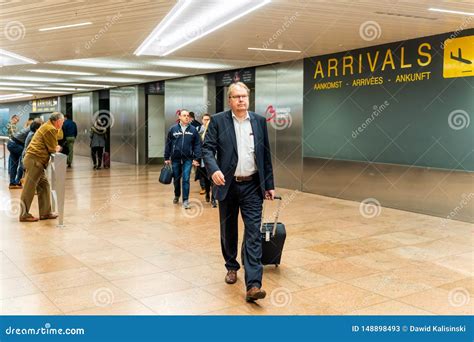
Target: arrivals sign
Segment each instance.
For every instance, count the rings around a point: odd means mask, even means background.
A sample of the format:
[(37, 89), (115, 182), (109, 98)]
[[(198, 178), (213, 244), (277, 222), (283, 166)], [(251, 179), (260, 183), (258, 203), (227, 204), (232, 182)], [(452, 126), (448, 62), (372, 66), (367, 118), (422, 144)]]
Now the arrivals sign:
[(59, 98), (55, 97), (53, 98), (49, 98), (33, 100), (32, 103), (32, 112), (35, 113), (49, 112), (53, 112), (58, 110), (58, 99)]
[[(436, 36), (376, 46), (369, 48), (355, 50), (334, 54), (309, 58), (306, 65), (311, 64), (311, 68), (306, 68), (306, 72), (311, 72), (313, 80), (313, 90), (320, 91), (348, 88), (382, 86), (405, 83), (429, 81), (433, 77), (433, 73), (441, 74), (443, 78), (453, 78), (474, 76), (474, 35), (460, 37), (452, 35), (444, 39)], [(442, 58), (442, 70), (434, 62)]]

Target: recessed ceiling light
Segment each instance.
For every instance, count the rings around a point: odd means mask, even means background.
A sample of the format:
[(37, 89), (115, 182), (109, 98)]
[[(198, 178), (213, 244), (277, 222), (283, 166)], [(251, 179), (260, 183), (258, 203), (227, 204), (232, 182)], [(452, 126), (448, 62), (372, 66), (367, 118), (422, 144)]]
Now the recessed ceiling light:
[(128, 78), (114, 77), (105, 77), (98, 76), (94, 77), (86, 77), (80, 78), (80, 80), (89, 81), (95, 81), (117, 83), (141, 83), (146, 82), (149, 80), (139, 79)]
[(205, 62), (198, 61), (182, 60), (157, 60), (149, 62), (154, 65), (181, 68), (205, 69), (222, 69), (231, 68), (232, 66), (228, 64), (219, 63)]
[(64, 86), (74, 86), (83, 87), (100, 88), (107, 88), (112, 87), (109, 85), (95, 84), (77, 83), (57, 83), (57, 85)]
[(0, 86), (17, 86), (32, 87), (36, 87), (41, 86), (44, 84), (32, 83), (25, 83), (19, 82), (21, 83), (11, 82), (0, 82)]
[(273, 52), (277, 52), (294, 53), (301, 53), (301, 51), (299, 50), (292, 50), (280, 49), (276, 49), (260, 48), (248, 47), (248, 50), (268, 51)]
[(29, 94), (16, 93), (14, 94), (10, 94), (0, 95), (0, 100), (7, 100), (26, 97), (30, 97), (33, 95)]
[(11, 80), (25, 81), (42, 82), (67, 82), (67, 80), (65, 79), (52, 78), (40, 77), (36, 77), (16, 76), (2, 76), (2, 79)]
[(97, 75), (93, 73), (84, 72), (70, 71), (56, 70), (38, 69), (30, 69), (29, 72), (44, 73), (56, 74), (75, 75)]
[[(3, 49), (0, 49), (0, 56), (5, 56), (15, 60), (17, 60), (30, 64), (35, 64), (39, 63), (37, 61), (20, 55)], [(3, 57), (2, 60), (1, 65), (4, 66), (11, 65), (20, 64), (22, 63), (10, 63), (7, 61), (3, 61)]]
[(80, 23), (74, 24), (64, 25), (52, 27), (41, 28), (37, 31), (46, 31), (62, 29), (67, 28), (78, 27), (83, 26), (90, 25), (93, 23), (91, 22), (82, 22), (84, 23)]
[(201, 2), (188, 0), (180, 0), (142, 43), (133, 54), (138, 55), (152, 55), (165, 56), (203, 37), (269, 3), (271, 0), (242, 0), (230, 2), (231, 1), (217, 1), (207, 6), (203, 6)]
[(112, 71), (113, 73), (134, 75), (147, 76), (168, 77), (171, 77), (184, 76), (181, 74), (169, 72), (156, 71), (140, 70), (120, 70), (116, 71)]
[(474, 12), (466, 12), (462, 11), (450, 10), (434, 8), (429, 8), (428, 10), (430, 11), (446, 13), (457, 14), (470, 16), (474, 16)]

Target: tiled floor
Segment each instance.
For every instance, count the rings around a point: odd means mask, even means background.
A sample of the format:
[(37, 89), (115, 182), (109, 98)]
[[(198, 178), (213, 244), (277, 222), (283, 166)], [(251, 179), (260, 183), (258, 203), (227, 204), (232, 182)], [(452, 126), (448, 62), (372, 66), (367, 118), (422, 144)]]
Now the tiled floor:
[[(172, 203), (172, 187), (158, 184), (159, 166), (133, 166), (115, 163), (110, 170), (93, 171), (86, 158), (76, 158), (75, 167), (67, 173), (66, 225), (62, 229), (56, 227), (56, 221), (42, 221), (38, 223), (19, 223), (17, 219), (18, 201), (21, 190), (7, 190), (6, 172), (1, 169), (0, 206), (1, 239), (0, 244), (0, 314), (123, 314), (150, 315), (159, 314), (251, 315), (265, 314), (386, 315), (473, 314), (474, 303), (473, 266), (473, 225), (385, 208), (375, 218), (365, 218), (360, 214), (358, 203), (280, 189), (278, 193), (287, 199), (280, 220), (286, 224), (288, 235), (281, 267), (265, 267), (263, 284), (269, 295), (257, 304), (248, 304), (244, 300), (243, 272), (239, 272), (239, 282), (231, 287), (224, 283), (225, 270), (220, 252), (217, 208), (213, 210), (199, 193), (197, 183), (192, 184), (191, 196), (193, 208), (187, 212)], [(36, 202), (32, 213), (37, 214)]]

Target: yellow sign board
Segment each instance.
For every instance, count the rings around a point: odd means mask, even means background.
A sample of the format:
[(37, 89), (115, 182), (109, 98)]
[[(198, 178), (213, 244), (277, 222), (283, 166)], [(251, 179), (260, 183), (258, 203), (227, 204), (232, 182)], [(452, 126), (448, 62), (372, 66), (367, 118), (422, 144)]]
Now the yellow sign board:
[(443, 78), (450, 78), (461, 77), (474, 76), (474, 36), (469, 36), (457, 38), (449, 39), (444, 42), (444, 50), (443, 73)]

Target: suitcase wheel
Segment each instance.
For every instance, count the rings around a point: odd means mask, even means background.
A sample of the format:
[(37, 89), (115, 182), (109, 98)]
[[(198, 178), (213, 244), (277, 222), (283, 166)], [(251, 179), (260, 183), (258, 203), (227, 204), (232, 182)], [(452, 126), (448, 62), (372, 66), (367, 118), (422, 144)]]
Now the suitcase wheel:
[(279, 268), (279, 264), (275, 264), (276, 269), (278, 266)]

